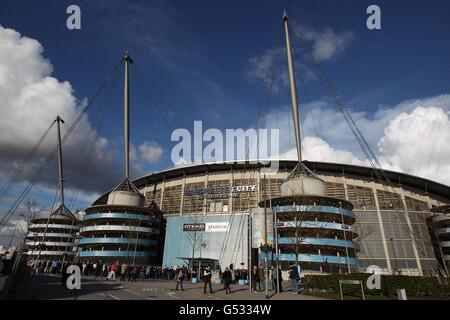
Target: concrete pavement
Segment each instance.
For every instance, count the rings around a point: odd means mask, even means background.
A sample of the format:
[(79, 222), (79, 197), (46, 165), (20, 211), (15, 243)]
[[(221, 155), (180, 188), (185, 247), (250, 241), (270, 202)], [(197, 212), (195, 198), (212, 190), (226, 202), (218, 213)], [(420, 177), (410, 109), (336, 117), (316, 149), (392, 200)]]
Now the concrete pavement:
[[(203, 294), (203, 283), (193, 284), (189, 282), (184, 282), (184, 287), (185, 291), (175, 290), (176, 282), (172, 281), (150, 280), (141, 280), (136, 283), (95, 279), (91, 277), (82, 277), (81, 290), (71, 291), (61, 284), (61, 278), (54, 276), (35, 276), (23, 281), (14, 289), (9, 298), (15, 300), (51, 300), (55, 299), (60, 300), (266, 300), (264, 292), (250, 293), (247, 286), (232, 286), (233, 293), (226, 295), (222, 285), (217, 285), (213, 284), (213, 294)], [(273, 291), (269, 291), (270, 300), (321, 300), (321, 298), (310, 296), (303, 294), (294, 295), (288, 291), (275, 295)]]

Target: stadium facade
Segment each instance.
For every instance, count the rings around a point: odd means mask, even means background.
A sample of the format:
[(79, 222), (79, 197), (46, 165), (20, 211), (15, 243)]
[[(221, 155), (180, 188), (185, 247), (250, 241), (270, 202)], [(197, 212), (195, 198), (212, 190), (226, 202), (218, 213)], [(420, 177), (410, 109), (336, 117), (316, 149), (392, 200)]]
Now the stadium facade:
[(435, 246), (435, 253), (438, 259), (438, 261), (446, 271), (448, 275), (450, 267), (450, 205), (442, 205), (444, 206), (435, 207), (431, 209), (432, 215), (428, 220), (431, 232), (431, 238), (433, 239)]
[[(160, 208), (167, 222), (163, 265), (181, 265), (190, 258), (198, 259), (202, 257), (225, 266), (232, 263), (247, 266), (249, 249), (248, 242), (252, 243), (251, 254), (253, 265), (258, 263), (258, 249), (266, 233), (268, 241), (273, 240), (271, 214), (266, 212), (266, 219), (260, 205), (263, 201), (281, 196), (281, 186), (298, 163), (297, 161), (279, 161), (279, 172), (269, 177), (261, 171), (262, 165), (243, 163), (204, 164), (181, 167), (159, 172), (138, 179), (133, 182), (145, 199), (145, 207), (153, 202)], [(324, 182), (325, 196), (334, 199), (341, 199), (341, 208), (346, 210), (349, 228), (347, 234), (351, 242), (352, 271), (365, 271), (369, 266), (376, 265), (386, 274), (427, 275), (438, 274), (438, 263), (426, 219), (435, 214), (429, 211), (433, 208), (450, 203), (450, 187), (425, 179), (401, 173), (385, 171), (390, 180), (395, 186), (395, 190), (389, 189), (377, 180), (371, 168), (351, 165), (317, 162), (303, 162), (307, 167)], [(348, 259), (332, 260), (311, 264), (310, 269), (314, 272), (344, 272)], [(206, 237), (195, 245), (191, 242), (192, 230), (185, 230), (186, 224), (204, 229), (207, 223), (218, 226), (217, 232), (202, 232)], [(309, 249), (327, 252), (336, 248), (336, 244), (322, 239)], [(325, 210), (336, 210), (339, 200), (335, 200), (324, 204)], [(108, 193), (98, 199), (92, 206), (105, 205), (108, 200)], [(249, 226), (248, 216), (253, 216), (250, 242), (246, 233)], [(303, 255), (299, 259), (301, 264), (308, 264), (310, 257)], [(342, 212), (329, 222), (332, 230), (333, 223), (340, 224), (337, 220)], [(340, 252), (346, 242), (339, 242)], [(343, 241), (336, 233), (336, 241)], [(340, 228), (335, 224), (334, 233)], [(196, 250), (199, 243), (203, 250)], [(283, 222), (280, 214), (278, 224)]]

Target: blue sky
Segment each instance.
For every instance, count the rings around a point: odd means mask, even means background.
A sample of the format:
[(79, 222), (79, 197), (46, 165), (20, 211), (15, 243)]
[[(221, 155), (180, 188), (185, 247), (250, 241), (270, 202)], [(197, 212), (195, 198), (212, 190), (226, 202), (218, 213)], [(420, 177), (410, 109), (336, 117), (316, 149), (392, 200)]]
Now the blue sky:
[[(267, 1), (33, 1), (3, 1), (0, 12), (0, 26), (15, 30), (22, 36), (37, 40), (44, 50), (42, 56), (49, 61), (53, 69), (51, 76), (61, 82), (68, 81), (73, 89), (72, 95), (80, 101), (93, 95), (99, 84), (112, 69), (127, 48), (136, 62), (132, 67), (132, 142), (138, 152), (141, 144), (157, 145), (164, 151), (158, 161), (142, 161), (136, 175), (172, 167), (170, 133), (176, 128), (192, 129), (194, 120), (202, 120), (204, 128), (247, 128), (256, 126), (256, 116), (261, 108), (264, 85), (251, 75), (255, 65), (251, 63), (277, 47), (282, 28), (281, 18), (284, 8), (303, 33), (310, 34), (309, 45), (314, 46), (328, 30), (334, 41), (342, 41), (342, 47), (335, 50), (329, 59), (322, 59), (321, 65), (357, 119), (372, 146), (381, 156), (385, 156), (389, 168), (407, 171), (402, 163), (393, 163), (395, 156), (382, 153), (392, 147), (385, 140), (384, 149), (377, 145), (389, 123), (402, 112), (413, 114), (414, 108), (423, 104), (404, 104), (412, 99), (427, 99), (448, 93), (450, 82), (450, 44), (447, 40), (450, 32), (450, 3), (444, 0), (426, 1)], [(319, 80), (306, 77), (311, 70), (303, 57), (297, 56), (299, 78), (304, 77), (305, 87), (299, 86), (302, 115), (311, 115), (311, 110), (324, 113), (323, 119), (333, 119), (333, 107), (326, 98), (326, 93)], [(114, 161), (121, 163), (122, 109), (122, 80), (120, 76), (116, 93), (100, 134), (109, 141), (108, 148), (117, 152)], [(319, 126), (315, 133), (332, 148), (349, 152), (364, 162), (348, 131), (328, 132)], [(275, 95), (269, 109), (270, 115), (288, 116), (289, 95), (284, 85)], [(79, 4), (82, 14), (82, 30), (70, 32), (66, 27), (66, 7), (71, 4)], [(382, 30), (371, 31), (366, 28), (366, 8), (371, 4), (380, 5), (382, 15)], [(81, 187), (89, 194), (101, 192), (119, 182), (122, 172), (119, 164), (105, 185), (97, 184)], [(150, 109), (145, 106), (139, 95), (137, 80), (156, 100), (149, 103)], [(448, 102), (444, 96), (431, 101), (443, 110), (448, 113)], [(283, 152), (293, 147), (293, 134), (288, 132), (289, 139)], [(3, 167), (1, 174), (5, 179), (10, 171)], [(95, 120), (96, 105), (88, 115)], [(383, 110), (396, 110), (388, 118)], [(315, 121), (320, 122), (322, 115), (316, 114)], [(88, 196), (80, 206), (89, 204)], [(273, 126), (280, 126), (283, 120), (277, 121)], [(136, 79), (136, 68), (141, 80)]]

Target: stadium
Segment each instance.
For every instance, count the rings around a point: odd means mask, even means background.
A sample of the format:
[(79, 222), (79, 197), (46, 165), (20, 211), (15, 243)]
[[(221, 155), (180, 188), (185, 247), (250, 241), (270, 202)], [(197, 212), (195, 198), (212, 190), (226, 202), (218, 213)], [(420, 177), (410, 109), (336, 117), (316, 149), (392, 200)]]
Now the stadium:
[[(247, 267), (250, 256), (253, 264), (258, 264), (259, 247), (264, 241), (265, 231), (269, 242), (273, 239), (273, 218), (264, 219), (260, 202), (281, 196), (280, 187), (298, 163), (297, 161), (280, 161), (277, 174), (264, 175), (261, 164), (235, 163), (220, 163), (194, 165), (170, 169), (139, 178), (133, 182), (145, 199), (145, 207), (155, 202), (162, 211), (167, 223), (163, 261), (163, 265), (171, 266), (199, 260), (212, 261), (224, 266), (231, 264)], [(425, 179), (402, 173), (386, 171), (388, 178), (395, 186), (394, 192), (387, 192), (387, 186), (377, 180), (371, 168), (352, 165), (304, 161), (305, 166), (325, 182), (325, 196), (333, 199), (341, 199), (348, 212), (348, 220), (355, 220), (347, 236), (352, 242), (352, 271), (366, 271), (369, 266), (378, 266), (384, 274), (425, 275), (436, 275), (440, 271), (426, 219), (433, 215), (430, 209), (450, 203), (450, 187)], [(300, 263), (308, 266), (309, 272), (345, 272), (348, 259), (329, 258), (324, 269), (324, 263), (310, 263), (309, 253), (298, 256)], [(201, 232), (202, 238), (198, 249), (187, 236), (192, 234), (182, 228), (187, 224), (218, 225), (216, 232)], [(333, 252), (334, 243), (319, 241), (308, 247), (308, 251)], [(109, 192), (98, 199), (92, 206), (106, 205), (108, 198)], [(248, 216), (253, 216), (251, 228), (251, 242), (248, 236), (249, 223)], [(340, 252), (345, 255), (344, 244), (339, 244)], [(250, 255), (248, 242), (252, 243)], [(339, 201), (333, 200), (335, 208)], [(278, 224), (278, 230), (284, 228)]]

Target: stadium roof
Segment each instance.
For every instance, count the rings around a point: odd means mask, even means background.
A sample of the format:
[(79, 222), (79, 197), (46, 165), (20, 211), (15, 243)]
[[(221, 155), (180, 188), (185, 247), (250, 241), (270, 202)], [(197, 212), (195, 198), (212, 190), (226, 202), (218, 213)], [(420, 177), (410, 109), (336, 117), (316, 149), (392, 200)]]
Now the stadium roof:
[[(221, 172), (235, 170), (249, 170), (268, 166), (260, 163), (248, 162), (226, 162), (222, 163), (210, 163), (182, 166), (169, 169), (144, 176), (133, 181), (135, 185), (139, 188), (165, 180), (169, 180), (191, 175), (208, 173)], [(407, 174), (393, 171), (385, 170), (387, 176), (391, 182), (398, 186), (409, 189), (418, 193), (429, 193), (443, 198), (450, 202), (450, 186), (446, 185), (423, 178)], [(361, 179), (362, 178), (376, 182), (376, 176), (372, 168), (363, 166), (344, 164), (321, 162), (314, 162), (304, 161), (303, 163), (311, 170), (320, 174), (332, 173), (333, 174), (344, 174), (348, 176), (354, 175)], [(298, 162), (294, 160), (279, 160), (279, 169), (293, 170)], [(109, 191), (93, 203), (100, 204)]]

